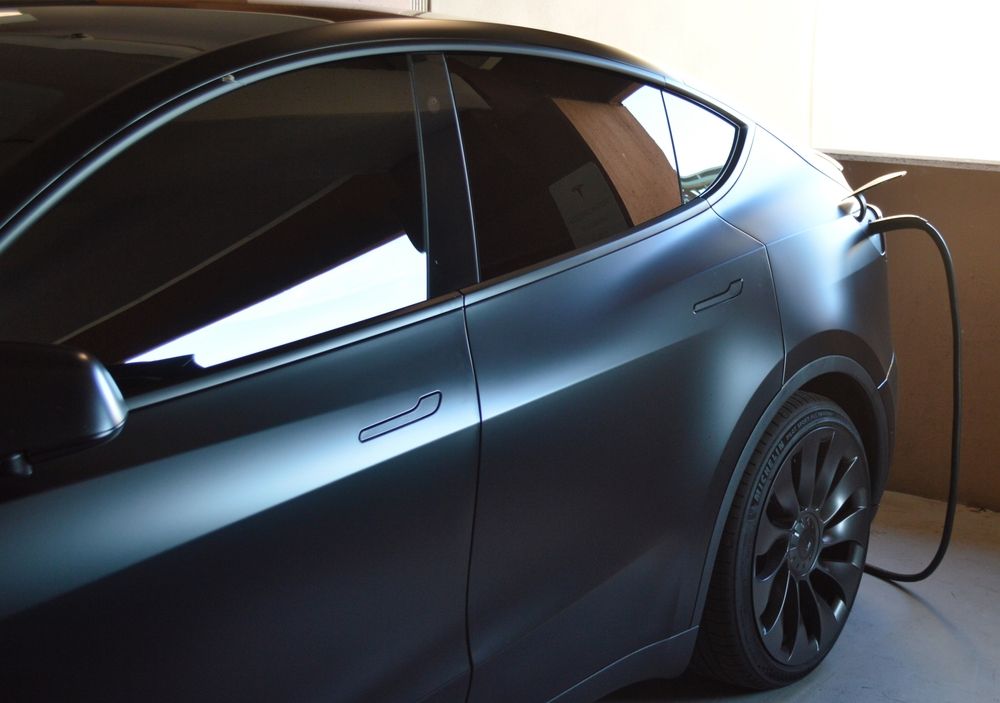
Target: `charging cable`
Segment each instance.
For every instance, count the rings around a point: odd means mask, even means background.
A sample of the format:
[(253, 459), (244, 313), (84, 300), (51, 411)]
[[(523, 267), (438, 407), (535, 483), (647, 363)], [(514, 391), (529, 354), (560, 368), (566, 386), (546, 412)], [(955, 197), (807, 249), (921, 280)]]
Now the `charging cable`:
[(957, 503), (960, 456), (960, 442), (962, 423), (962, 375), (961, 356), (962, 346), (956, 283), (953, 262), (948, 246), (940, 232), (924, 218), (912, 215), (901, 215), (876, 219), (868, 224), (868, 235), (872, 236), (900, 230), (921, 230), (930, 236), (938, 249), (946, 274), (952, 325), (953, 383), (953, 402), (951, 444), (951, 472), (946, 514), (941, 538), (937, 551), (929, 564), (921, 571), (911, 574), (893, 572), (871, 564), (865, 564), (864, 571), (880, 579), (896, 582), (916, 582), (926, 579), (935, 571), (944, 557), (951, 539)]

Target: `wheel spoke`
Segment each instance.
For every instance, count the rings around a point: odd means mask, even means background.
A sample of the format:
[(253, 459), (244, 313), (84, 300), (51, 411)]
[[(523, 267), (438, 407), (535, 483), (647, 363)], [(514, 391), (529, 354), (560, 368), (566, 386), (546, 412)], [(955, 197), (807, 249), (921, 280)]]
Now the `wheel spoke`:
[(787, 542), (783, 543), (779, 541), (775, 543), (769, 551), (756, 557), (754, 565), (755, 579), (759, 581), (765, 581), (770, 579), (787, 561)]
[(836, 522), (826, 525), (823, 537), (824, 548), (846, 542), (855, 542), (863, 546), (867, 545), (870, 523), (869, 509), (863, 507), (855, 510)]
[(799, 582), (799, 599), (802, 622), (808, 640), (818, 645), (821, 638), (821, 620), (817, 596), (807, 579)]
[(814, 493), (817, 471), (823, 461), (829, 447), (828, 437), (823, 433), (816, 432), (811, 434), (804, 440), (799, 462), (797, 474), (797, 494), (799, 505), (804, 508), (813, 506)]
[(815, 655), (818, 648), (805, 630), (804, 626), (801, 621), (799, 625), (791, 652), (788, 657), (788, 664), (799, 664)]
[(813, 507), (820, 508), (825, 504), (833, 487), (837, 484), (856, 457), (854, 444), (849, 434), (831, 429), (830, 443), (818, 471), (817, 483), (814, 493)]
[(798, 582), (792, 577), (788, 585), (786, 600), (780, 621), (782, 632), (781, 649), (787, 660), (793, 656), (799, 639), (802, 628), (798, 588)]
[(773, 523), (766, 511), (760, 518), (755, 544), (755, 555), (759, 556), (767, 553), (779, 542), (784, 542), (784, 549), (787, 549), (787, 544), (789, 533), (787, 529), (778, 526)]
[(821, 620), (821, 629), (823, 640), (820, 641), (825, 644), (833, 637), (835, 637), (846, 620), (848, 609), (844, 603), (838, 603), (835, 609), (822, 598), (817, 597), (816, 601), (819, 609)]
[(784, 517), (788, 518), (790, 524), (795, 520), (801, 510), (788, 465), (782, 465), (779, 469), (773, 485), (771, 499), (774, 505)]
[(868, 481), (867, 468), (861, 460), (856, 456), (850, 459), (846, 469), (830, 490), (821, 510), (821, 516), (825, 523), (838, 513), (847, 501), (860, 490), (865, 490), (866, 495)]
[(752, 588), (754, 604), (754, 610), (761, 628), (766, 631), (772, 630), (780, 620), (782, 610), (787, 593), (788, 583), (790, 576), (786, 565), (782, 563), (771, 575), (763, 579), (755, 579)]
[(787, 659), (787, 655), (782, 652), (782, 643), (783, 633), (780, 620), (779, 618), (771, 628), (762, 628), (761, 633), (761, 638), (765, 646), (771, 654), (774, 657), (780, 661)]
[[(790, 578), (785, 570), (784, 587), (780, 592), (780, 602), (773, 615), (766, 623), (763, 619), (758, 620), (761, 630), (762, 640), (767, 648), (774, 657), (780, 660), (787, 660), (791, 647), (791, 640), (786, 647), (787, 623), (791, 623), (792, 627), (797, 627), (798, 618), (797, 605), (797, 591), (794, 579)], [(794, 629), (791, 634), (794, 638)]]
[(821, 558), (817, 565), (817, 571), (812, 574), (814, 590), (833, 608), (838, 608), (838, 602), (849, 607), (852, 603), (858, 588), (863, 571), (863, 562), (860, 566), (849, 561), (829, 560)]
[(821, 648), (836, 636), (843, 623), (842, 618), (846, 618), (846, 609), (842, 605), (835, 611), (823, 596), (819, 594), (810, 579), (807, 583), (812, 604), (815, 608), (815, 615), (817, 619), (818, 635), (815, 639)]
[(824, 560), (821, 555), (817, 567), (827, 574), (843, 587), (851, 584), (860, 577), (862, 573), (862, 569), (855, 565), (849, 562), (832, 560)]

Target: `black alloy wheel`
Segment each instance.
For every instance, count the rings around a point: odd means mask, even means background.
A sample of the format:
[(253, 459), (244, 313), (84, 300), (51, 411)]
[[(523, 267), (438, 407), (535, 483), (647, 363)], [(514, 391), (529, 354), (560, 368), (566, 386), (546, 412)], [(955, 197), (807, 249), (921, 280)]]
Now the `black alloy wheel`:
[(786, 684), (804, 676), (822, 661), (842, 631), (859, 587), (865, 561), (872, 516), (870, 475), (863, 444), (851, 421), (840, 407), (819, 395), (798, 392), (785, 403), (758, 444), (739, 487), (721, 545), (701, 627), (695, 665), (705, 673), (750, 688), (768, 688)]

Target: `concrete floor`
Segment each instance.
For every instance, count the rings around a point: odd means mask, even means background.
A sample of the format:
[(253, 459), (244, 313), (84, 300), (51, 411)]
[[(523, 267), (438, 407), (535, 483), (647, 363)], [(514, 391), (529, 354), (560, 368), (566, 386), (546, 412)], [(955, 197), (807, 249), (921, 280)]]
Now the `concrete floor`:
[[(1000, 703), (1000, 513), (960, 507), (951, 548), (937, 572), (926, 581), (900, 588), (865, 574), (853, 611), (837, 644), (822, 665), (802, 682), (778, 691), (750, 693), (692, 676), (673, 681), (648, 682), (624, 689), (602, 700), (631, 703), (739, 701), (745, 703), (772, 701), (809, 701), (813, 703), (855, 701), (903, 701), (907, 703)], [(897, 493), (887, 493), (874, 526), (868, 561), (893, 570), (914, 572), (924, 567), (936, 549), (944, 512), (944, 503)]]

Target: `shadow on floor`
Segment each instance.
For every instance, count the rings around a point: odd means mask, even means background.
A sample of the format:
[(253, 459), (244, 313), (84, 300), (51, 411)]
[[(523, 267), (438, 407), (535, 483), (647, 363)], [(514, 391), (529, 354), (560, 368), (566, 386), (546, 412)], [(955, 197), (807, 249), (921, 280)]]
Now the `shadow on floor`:
[(753, 695), (753, 692), (742, 689), (691, 673), (688, 673), (677, 679), (647, 681), (621, 689), (602, 700), (608, 703), (615, 701), (622, 703), (639, 703), (680, 700), (689, 701), (700, 701), (721, 699), (736, 700)]

